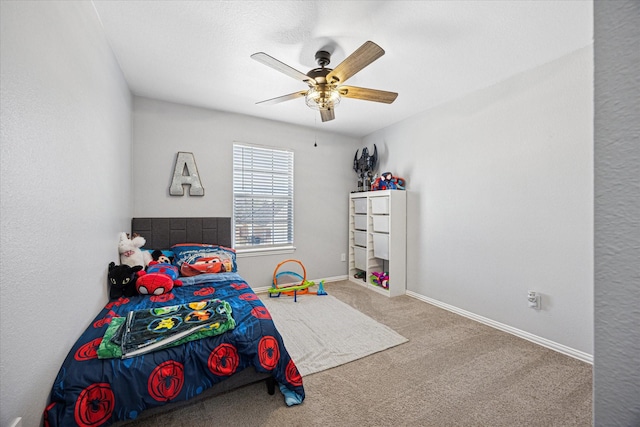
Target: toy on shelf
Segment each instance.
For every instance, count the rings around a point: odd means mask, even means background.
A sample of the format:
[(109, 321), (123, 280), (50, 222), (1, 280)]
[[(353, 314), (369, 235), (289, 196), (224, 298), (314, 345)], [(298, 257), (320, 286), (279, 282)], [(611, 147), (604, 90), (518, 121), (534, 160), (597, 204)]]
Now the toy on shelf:
[[(315, 285), (315, 282), (306, 280), (306, 270), (301, 261), (293, 259), (288, 259), (278, 264), (274, 271), (273, 278), (272, 287), (268, 290), (270, 299), (271, 298), (279, 297), (281, 294), (294, 296), (294, 302), (297, 302), (297, 298), (298, 294), (315, 294), (319, 296), (328, 295), (324, 289), (324, 281), (320, 281), (318, 285), (318, 290), (314, 292), (310, 291), (309, 288)], [(279, 272), (280, 267), (287, 263), (297, 263), (301, 269), (302, 274), (291, 271), (283, 271)], [(298, 284), (294, 283), (285, 285), (278, 285), (278, 279), (286, 276), (296, 279), (300, 281)]]
[(375, 179), (371, 186), (371, 191), (386, 190), (405, 190), (405, 180), (402, 178), (393, 176), (391, 172), (383, 172), (381, 176)]
[(382, 287), (382, 288), (387, 289), (389, 288), (389, 276), (387, 272), (372, 272), (370, 278), (370, 280), (371, 284)]
[(359, 271), (358, 271), (354, 274), (354, 278), (357, 279), (364, 280), (362, 281), (366, 282), (366, 272), (361, 270)]
[(360, 158), (358, 158), (358, 149), (355, 154), (353, 170), (358, 174), (358, 192), (368, 191), (371, 185), (371, 180), (377, 165), (378, 157), (377, 148), (374, 143), (374, 152), (370, 156), (367, 147), (363, 148)]

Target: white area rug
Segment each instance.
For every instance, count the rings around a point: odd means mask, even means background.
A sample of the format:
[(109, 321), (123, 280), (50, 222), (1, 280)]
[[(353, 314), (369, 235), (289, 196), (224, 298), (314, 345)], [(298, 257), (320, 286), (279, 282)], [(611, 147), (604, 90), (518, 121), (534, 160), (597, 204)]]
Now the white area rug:
[(283, 338), (285, 346), (296, 364), (301, 375), (308, 375), (341, 365), (398, 345), (409, 340), (385, 326), (332, 296), (301, 295), (295, 303), (291, 297), (270, 298), (265, 294), (259, 296), (271, 314), (274, 321)]

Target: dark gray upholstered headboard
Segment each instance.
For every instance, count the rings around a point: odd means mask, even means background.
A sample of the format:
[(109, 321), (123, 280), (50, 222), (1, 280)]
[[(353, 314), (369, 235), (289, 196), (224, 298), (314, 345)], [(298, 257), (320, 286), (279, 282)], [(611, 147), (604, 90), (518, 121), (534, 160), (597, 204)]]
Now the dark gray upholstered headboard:
[(209, 217), (191, 218), (182, 217), (178, 218), (132, 218), (132, 234), (137, 233), (146, 239), (145, 249), (169, 249), (172, 245), (182, 243), (199, 243), (214, 244), (231, 247), (232, 243), (231, 217)]

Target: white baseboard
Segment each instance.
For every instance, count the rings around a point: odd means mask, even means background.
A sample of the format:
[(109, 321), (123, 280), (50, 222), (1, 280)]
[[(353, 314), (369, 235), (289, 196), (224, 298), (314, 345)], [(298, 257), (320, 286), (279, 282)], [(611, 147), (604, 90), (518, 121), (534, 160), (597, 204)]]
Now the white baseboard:
[(527, 340), (566, 355), (593, 365), (593, 355), (580, 351), (512, 327), (461, 309), (439, 301), (432, 299), (411, 291), (406, 291), (406, 295), (470, 319)]

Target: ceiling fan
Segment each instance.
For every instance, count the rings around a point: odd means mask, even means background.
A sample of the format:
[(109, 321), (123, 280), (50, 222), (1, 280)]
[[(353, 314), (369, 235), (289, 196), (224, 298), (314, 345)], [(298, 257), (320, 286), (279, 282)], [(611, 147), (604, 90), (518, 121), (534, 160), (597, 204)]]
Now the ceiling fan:
[(256, 103), (259, 104), (274, 104), (298, 98), (305, 97), (306, 105), (313, 109), (319, 110), (323, 122), (335, 119), (334, 109), (340, 102), (341, 97), (351, 98), (390, 104), (396, 99), (398, 93), (345, 85), (344, 84), (348, 79), (386, 53), (381, 47), (371, 41), (367, 41), (333, 69), (326, 68), (330, 61), (330, 53), (324, 50), (318, 51), (315, 56), (316, 61), (319, 67), (311, 70), (305, 74), (262, 52), (251, 55), (253, 59), (305, 83), (309, 86), (308, 90), (300, 91)]

